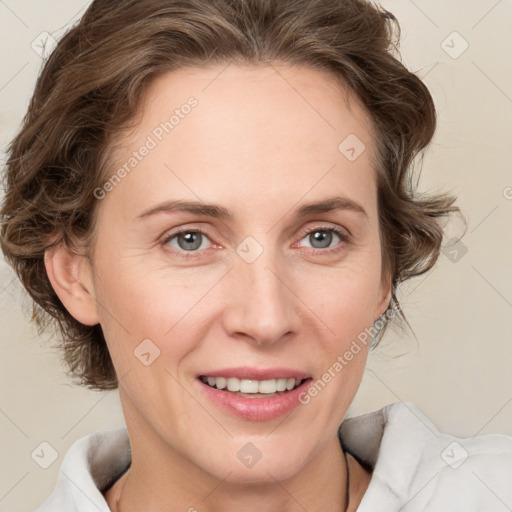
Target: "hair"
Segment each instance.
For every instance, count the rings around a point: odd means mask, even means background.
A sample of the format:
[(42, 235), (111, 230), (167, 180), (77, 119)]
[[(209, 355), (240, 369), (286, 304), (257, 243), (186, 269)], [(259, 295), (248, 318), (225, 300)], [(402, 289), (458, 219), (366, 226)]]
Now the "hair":
[(95, 0), (76, 25), (64, 35), (43, 66), (21, 128), (8, 147), (2, 208), (1, 249), (32, 299), (32, 318), (41, 333), (49, 324), (60, 331), (60, 347), (70, 375), (80, 380), (79, 384), (95, 390), (117, 389), (119, 383), (100, 325), (82, 325), (63, 307), (48, 278), (44, 263), (45, 250), (62, 243), (72, 251), (83, 245), (91, 258), (98, 200), (92, 192), (105, 181), (108, 158), (115, 139), (135, 116), (143, 94), (152, 79), (173, 70), (215, 63), (262, 65), (278, 61), (328, 71), (359, 99), (372, 121), (378, 165), (377, 179), (379, 223), (382, 251), (382, 272), (392, 281), (392, 294), (387, 312), (393, 308), (407, 322), (396, 296), (399, 283), (429, 271), (438, 259), (444, 231), (436, 219), (456, 211), (455, 198), (444, 194), (419, 195), (413, 182), (414, 159), (429, 145), (437, 126), (434, 101), (421, 79), (402, 64), (399, 56), (400, 26), (394, 14), (366, 0)]

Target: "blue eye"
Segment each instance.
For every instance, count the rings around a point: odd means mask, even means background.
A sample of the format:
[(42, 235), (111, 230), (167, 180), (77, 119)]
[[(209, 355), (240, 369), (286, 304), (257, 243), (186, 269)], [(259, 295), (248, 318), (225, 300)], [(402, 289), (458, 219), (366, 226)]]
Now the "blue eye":
[(308, 246), (323, 252), (328, 252), (339, 249), (336, 245), (332, 248), (331, 243), (336, 241), (336, 236), (340, 242), (349, 241), (349, 235), (334, 227), (317, 227), (304, 232), (301, 240), (307, 239), (311, 245)]
[[(188, 258), (200, 257), (202, 250), (210, 248), (214, 245), (205, 233), (198, 229), (184, 228), (170, 234), (161, 242), (163, 246), (170, 246), (179, 257)], [(341, 250), (346, 242), (350, 242), (350, 235), (342, 230), (329, 226), (320, 226), (308, 230), (302, 233), (301, 241), (307, 239), (309, 244), (305, 246), (312, 248), (315, 254), (327, 254)], [(303, 246), (300, 244), (294, 247)]]
[(305, 238), (309, 240), (312, 244), (317, 243), (320, 245), (316, 246), (312, 245), (312, 247), (317, 248), (325, 248), (329, 247), (335, 234), (333, 230), (326, 230), (322, 229), (322, 230), (315, 229), (314, 231), (309, 232)]
[[(198, 249), (204, 249), (203, 242), (209, 238), (200, 230), (184, 229), (168, 236), (163, 242), (164, 245), (168, 244), (179, 251), (192, 252), (197, 252)], [(169, 242), (176, 240), (176, 245)]]

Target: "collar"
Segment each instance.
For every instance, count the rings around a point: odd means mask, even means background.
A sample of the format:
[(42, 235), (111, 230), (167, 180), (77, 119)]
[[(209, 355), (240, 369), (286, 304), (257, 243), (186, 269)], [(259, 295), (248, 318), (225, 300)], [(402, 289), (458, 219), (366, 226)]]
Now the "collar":
[[(398, 510), (408, 501), (418, 485), (425, 485), (424, 479), (417, 478), (419, 473), (433, 475), (446, 465), (439, 455), (443, 445), (448, 445), (452, 436), (441, 434), (429, 419), (415, 404), (408, 402), (398, 402), (365, 414), (344, 419), (338, 430), (338, 437), (342, 447), (372, 471), (372, 478), (357, 512), (373, 512), (377, 510)], [(130, 443), (126, 426), (115, 429), (97, 431), (75, 441), (64, 456), (54, 491), (35, 512), (67, 512), (89, 510), (110, 512), (102, 492), (121, 476), (131, 463)]]

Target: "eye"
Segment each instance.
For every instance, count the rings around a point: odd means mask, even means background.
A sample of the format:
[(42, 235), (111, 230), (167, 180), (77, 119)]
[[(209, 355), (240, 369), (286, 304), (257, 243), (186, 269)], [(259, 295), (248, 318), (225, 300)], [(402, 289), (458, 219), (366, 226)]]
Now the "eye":
[(199, 249), (205, 249), (209, 247), (204, 245), (209, 240), (205, 233), (200, 230), (192, 229), (182, 229), (169, 235), (163, 240), (162, 245), (169, 245), (178, 252), (198, 252)]
[(322, 252), (329, 252), (338, 250), (341, 248), (339, 243), (333, 247), (330, 245), (338, 239), (341, 242), (348, 241), (349, 237), (346, 233), (339, 229), (329, 226), (321, 226), (310, 229), (303, 233), (301, 240), (305, 240), (310, 243), (309, 247), (320, 250)]
[[(207, 249), (215, 246), (204, 232), (198, 229), (184, 228), (167, 235), (161, 242), (163, 246), (170, 246), (177, 255), (182, 257), (187, 258), (198, 256), (201, 249)], [(308, 246), (315, 250), (314, 252), (327, 253), (339, 251), (343, 248), (344, 242), (350, 242), (350, 235), (342, 230), (331, 226), (322, 226), (303, 231), (300, 241), (305, 240), (310, 244)], [(333, 241), (335, 245), (332, 247)], [(300, 245), (300, 243), (293, 246)], [(337, 238), (338, 242), (336, 245)]]

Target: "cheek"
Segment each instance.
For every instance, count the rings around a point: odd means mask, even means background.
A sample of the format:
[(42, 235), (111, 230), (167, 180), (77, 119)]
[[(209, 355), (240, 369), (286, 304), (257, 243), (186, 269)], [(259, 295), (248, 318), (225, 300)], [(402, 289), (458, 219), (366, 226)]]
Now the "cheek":
[(302, 282), (301, 293), (303, 299), (326, 325), (331, 328), (332, 334), (340, 342), (357, 335), (363, 329), (372, 324), (374, 320), (373, 316), (380, 289), (380, 272), (371, 266), (348, 265), (338, 269), (329, 269), (322, 275), (310, 274), (308, 278)]
[(312, 390), (313, 394), (321, 394), (326, 404), (331, 404), (325, 409), (332, 411), (335, 422), (339, 420), (339, 416), (350, 404), (360, 384), (365, 368), (371, 340), (371, 328), (373, 324), (373, 310), (380, 283), (379, 267), (375, 268), (370, 263), (361, 266), (362, 258), (356, 264), (348, 265), (336, 270), (329, 269), (323, 277), (314, 274), (303, 281), (302, 292), (303, 301), (312, 309), (311, 322), (319, 328), (313, 334), (322, 332), (324, 336), (318, 336), (312, 350), (315, 350), (321, 373), (317, 387), (318, 391)]
[(317, 326), (321, 323), (328, 327), (323, 329), (324, 336), (312, 348), (315, 352), (321, 374), (317, 377), (315, 389), (310, 389), (304, 400), (319, 400), (323, 405), (322, 417), (324, 422), (332, 422), (332, 425), (338, 425), (352, 401), (360, 385), (365, 368), (371, 340), (370, 331), (373, 322), (371, 307), (376, 288), (373, 279), (354, 272), (323, 289), (324, 293), (310, 297), (310, 303), (314, 304), (320, 320), (316, 320)]
[(128, 368), (139, 367), (134, 355), (142, 341), (149, 339), (157, 348), (146, 341), (146, 345), (156, 353), (162, 355), (166, 361), (177, 361), (186, 355), (201, 338), (201, 319), (208, 313), (205, 308), (214, 306), (206, 297), (209, 291), (219, 279), (215, 272), (211, 272), (206, 276), (195, 272), (171, 271), (167, 269), (145, 269), (134, 261), (122, 260), (119, 264), (111, 268), (106, 265), (98, 272), (97, 301), (101, 305), (100, 310), (102, 328), (116, 368), (120, 372)]

